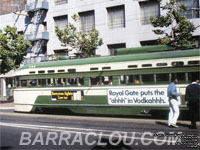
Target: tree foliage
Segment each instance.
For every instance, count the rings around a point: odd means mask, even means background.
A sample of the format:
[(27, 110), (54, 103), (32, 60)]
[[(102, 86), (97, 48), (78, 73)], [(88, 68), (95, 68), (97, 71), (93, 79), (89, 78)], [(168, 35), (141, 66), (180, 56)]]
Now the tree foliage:
[[(177, 48), (183, 48), (186, 46), (191, 45), (195, 42), (194, 41), (192, 34), (195, 30), (196, 29), (193, 23), (188, 20), (187, 20), (186, 16), (183, 15), (184, 13), (187, 9), (185, 5), (178, 3), (177, 4), (177, 0), (170, 0), (163, 6), (161, 6), (162, 10), (166, 11), (166, 15), (164, 16), (160, 16), (157, 18), (150, 17), (152, 25), (156, 28), (153, 32), (158, 35), (160, 35), (160, 40), (159, 38), (160, 43), (165, 44), (176, 47)], [(159, 0), (159, 1), (161, 5), (161, 1)]]
[(16, 27), (7, 26), (3, 29), (4, 30), (0, 29), (0, 59), (2, 60), (0, 72), (2, 74), (4, 74), (10, 70), (18, 68), (24, 58), (24, 57), (27, 53), (27, 48), (31, 46), (30, 42), (25, 40), (23, 35), (18, 34)]
[[(81, 57), (86, 57), (90, 56), (95, 55), (95, 50), (104, 43), (102, 38), (99, 38), (99, 32), (94, 27), (91, 31), (87, 32), (84, 32), (80, 30), (78, 30), (76, 26), (74, 24), (70, 23), (69, 24), (64, 30), (62, 30), (57, 27), (55, 29), (56, 35), (57, 33), (58, 38), (61, 42), (61, 45), (64, 46), (69, 46), (73, 49), (77, 49), (75, 50), (79, 53), (81, 53)], [(73, 15), (72, 18), (76, 24), (77, 23), (79, 22), (79, 16), (77, 15)]]

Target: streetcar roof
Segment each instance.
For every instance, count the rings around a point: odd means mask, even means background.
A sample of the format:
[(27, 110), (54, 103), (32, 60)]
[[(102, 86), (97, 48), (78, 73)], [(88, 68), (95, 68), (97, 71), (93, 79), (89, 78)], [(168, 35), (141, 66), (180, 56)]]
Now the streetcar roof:
[(111, 56), (97, 57), (77, 59), (62, 60), (52, 61), (42, 62), (29, 64), (21, 67), (20, 66), (19, 70), (23, 69), (36, 68), (56, 67), (63, 66), (82, 65), (89, 64), (108, 63), (118, 62), (133, 61), (143, 60), (160, 59), (175, 58), (182, 57), (186, 57), (199, 56), (200, 54), (200, 49), (191, 49), (189, 50), (181, 50), (162, 52), (147, 53), (133, 54), (125, 55)]

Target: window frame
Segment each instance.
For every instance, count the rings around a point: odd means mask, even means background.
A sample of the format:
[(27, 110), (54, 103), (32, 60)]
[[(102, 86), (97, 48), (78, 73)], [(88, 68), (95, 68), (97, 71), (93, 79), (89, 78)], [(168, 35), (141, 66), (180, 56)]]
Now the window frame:
[[(120, 6), (107, 7), (107, 24), (109, 29), (121, 28), (125, 28), (126, 27), (126, 23), (125, 10), (125, 6), (123, 5), (118, 5)], [(119, 14), (119, 13), (123, 13), (119, 15), (121, 15), (121, 19), (120, 19), (118, 18)], [(119, 22), (121, 23), (116, 23), (118, 19), (121, 20)]]

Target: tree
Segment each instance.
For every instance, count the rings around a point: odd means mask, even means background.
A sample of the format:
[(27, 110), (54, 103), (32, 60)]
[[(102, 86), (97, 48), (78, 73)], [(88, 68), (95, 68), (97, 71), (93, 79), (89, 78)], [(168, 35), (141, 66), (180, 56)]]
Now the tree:
[[(194, 43), (194, 40), (192, 34), (195, 30), (196, 28), (193, 23), (192, 23), (188, 20), (187, 20), (186, 16), (183, 15), (184, 13), (187, 9), (183, 4), (177, 3), (177, 0), (170, 0), (163, 6), (161, 6), (162, 10), (164, 10), (167, 12), (165, 16), (160, 16), (157, 18), (150, 17), (151, 21), (151, 22), (154, 27), (158, 29), (153, 30), (154, 33), (161, 36), (161, 37), (159, 40), (160, 43), (169, 45), (174, 47), (178, 49), (181, 48), (183, 48)], [(161, 0), (158, 0), (160, 3), (161, 5)]]
[(1, 69), (0, 70), (0, 74), (6, 74), (4, 73), (11, 71), (9, 70), (15, 69), (19, 67), (24, 57), (27, 53), (27, 48), (31, 46), (30, 42), (25, 40), (23, 35), (20, 35), (17, 31), (16, 27), (7, 26), (3, 29), (4, 30), (0, 29), (0, 58), (2, 61), (1, 66), (0, 64)]
[[(58, 38), (61, 42), (62, 47), (63, 46), (65, 46), (69, 45), (72, 49), (76, 49), (77, 52), (82, 54), (79, 56), (83, 57), (87, 57), (90, 56), (95, 55), (95, 50), (100, 46), (104, 43), (103, 42), (102, 38), (99, 38), (99, 32), (94, 27), (91, 31), (87, 32), (84, 32), (80, 30), (78, 30), (76, 26), (74, 24), (70, 23), (68, 24), (70, 25), (63, 30), (62, 30), (57, 27), (55, 29), (56, 35), (57, 33)], [(79, 16), (77, 15), (73, 15), (72, 18), (76, 24), (79, 20)]]

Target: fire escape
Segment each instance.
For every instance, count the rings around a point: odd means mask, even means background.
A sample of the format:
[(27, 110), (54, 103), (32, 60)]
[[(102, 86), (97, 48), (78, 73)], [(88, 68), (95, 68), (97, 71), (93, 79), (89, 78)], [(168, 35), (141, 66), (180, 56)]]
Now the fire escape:
[(31, 52), (31, 57), (35, 57), (39, 55), (40, 54), (44, 54), (46, 50), (45, 51), (48, 39), (49, 41), (49, 34), (46, 30), (45, 32), (46, 24), (44, 21), (46, 14), (48, 10), (48, 4), (47, 0), (36, 0), (32, 3), (28, 4), (25, 6), (25, 10), (29, 15), (30, 23), (29, 34), (27, 34), (25, 35), (26, 39), (32, 42), (32, 46), (28, 51), (30, 54)]

